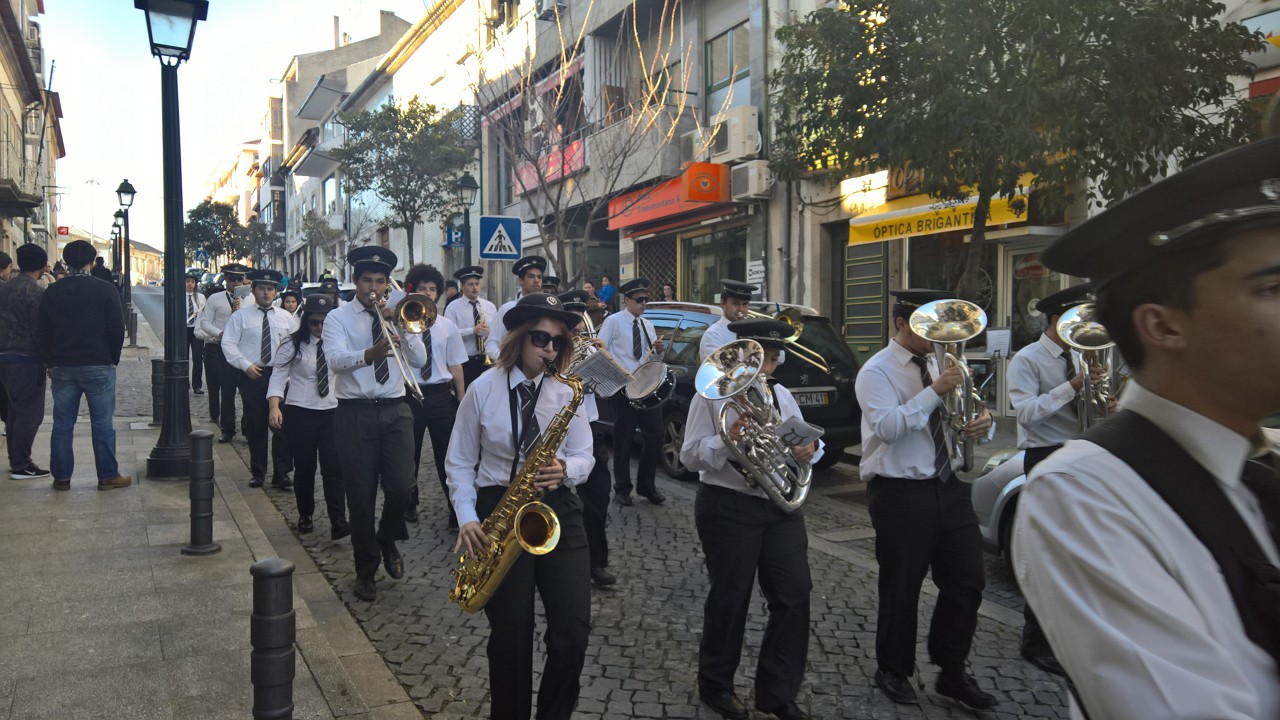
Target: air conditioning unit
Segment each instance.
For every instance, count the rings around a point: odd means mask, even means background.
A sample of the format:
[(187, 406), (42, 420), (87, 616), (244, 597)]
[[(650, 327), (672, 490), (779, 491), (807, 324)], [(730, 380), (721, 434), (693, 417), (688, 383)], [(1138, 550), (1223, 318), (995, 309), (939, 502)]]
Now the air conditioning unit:
[(562, 14), (566, 8), (566, 4), (560, 0), (537, 0), (536, 5), (536, 18), (539, 20), (554, 21), (558, 14)]
[(733, 201), (740, 202), (771, 197), (774, 182), (767, 160), (752, 160), (730, 168), (730, 182), (731, 194)]
[(710, 160), (716, 163), (729, 163), (756, 157), (761, 149), (758, 116), (758, 109), (754, 106), (743, 105), (728, 109), (714, 121)]
[(706, 162), (708, 155), (708, 145), (703, 129), (697, 129), (683, 134), (679, 136), (680, 150), (680, 160), (682, 165), (697, 162)]

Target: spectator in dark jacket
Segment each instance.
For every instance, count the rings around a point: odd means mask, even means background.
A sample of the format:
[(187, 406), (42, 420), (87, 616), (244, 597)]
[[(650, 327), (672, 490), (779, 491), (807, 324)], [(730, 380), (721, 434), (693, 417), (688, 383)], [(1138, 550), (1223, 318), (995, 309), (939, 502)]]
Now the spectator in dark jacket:
[(31, 453), (35, 435), (44, 418), (46, 382), (45, 367), (41, 359), (37, 341), (40, 303), (44, 290), (37, 282), (47, 263), (47, 252), (36, 244), (23, 244), (16, 251), (20, 273), (0, 285), (0, 380), (3, 384), (8, 402), (8, 411), (5, 421), (10, 472), (12, 479), (29, 479), (47, 477), (50, 471), (41, 468), (32, 461)]
[(104, 280), (108, 282), (113, 282), (113, 273), (105, 266), (103, 257), (97, 257), (90, 271), (93, 276)]
[(74, 464), (72, 443), (74, 428), (82, 395), (87, 399), (99, 491), (130, 485), (131, 478), (120, 475), (115, 450), (115, 431), (112, 423), (115, 407), (116, 367), (120, 358), (124, 336), (123, 313), (119, 293), (113, 285), (89, 274), (97, 251), (90, 243), (78, 239), (64, 247), (63, 258), (69, 270), (67, 277), (49, 286), (42, 297), (39, 313), (39, 337), (42, 353), (51, 369), (54, 412), (51, 445), (51, 468), (55, 490), (69, 490)]

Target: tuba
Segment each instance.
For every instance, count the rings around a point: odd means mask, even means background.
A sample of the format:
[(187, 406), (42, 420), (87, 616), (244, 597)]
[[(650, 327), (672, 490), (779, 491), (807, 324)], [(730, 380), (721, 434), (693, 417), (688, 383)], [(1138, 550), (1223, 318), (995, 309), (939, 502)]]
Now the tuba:
[(962, 460), (961, 471), (970, 471), (973, 464), (973, 441), (963, 435), (963, 429), (981, 413), (982, 402), (975, 392), (971, 372), (964, 358), (964, 346), (966, 342), (980, 334), (987, 325), (987, 314), (976, 304), (965, 300), (949, 299), (930, 302), (920, 307), (910, 316), (909, 325), (915, 334), (933, 343), (939, 373), (951, 366), (959, 367), (963, 376), (963, 382), (943, 397), (943, 432), (950, 458)]
[[(710, 354), (697, 371), (695, 384), (698, 394), (709, 400), (728, 400), (720, 408), (717, 427), (720, 436), (731, 453), (737, 468), (748, 484), (758, 487), (785, 513), (794, 513), (804, 504), (810, 489), (812, 466), (798, 462), (776, 433), (780, 419), (772, 404), (772, 394), (761, 373), (764, 360), (764, 349), (756, 340), (742, 339), (727, 344)], [(750, 420), (741, 444), (730, 439), (729, 430), (732, 425), (727, 412), (732, 408)]]
[(567, 385), (573, 390), (573, 399), (553, 419), (534, 446), (495, 509), (481, 524), (490, 544), (476, 556), (463, 555), (460, 559), (460, 566), (453, 571), (455, 586), (449, 593), (449, 599), (471, 613), (481, 610), (492, 597), (523, 550), (535, 555), (544, 555), (555, 549), (560, 536), (559, 520), (553, 510), (540, 500), (544, 492), (534, 486), (538, 470), (553, 460), (585, 395), (583, 383), (575, 377), (558, 374), (554, 366), (548, 366), (547, 376)]
[[(1092, 303), (1085, 303), (1071, 308), (1062, 314), (1056, 327), (1059, 337), (1070, 347), (1080, 352), (1082, 384), (1076, 399), (1076, 409), (1078, 428), (1081, 433), (1110, 417), (1109, 407), (1112, 397), (1111, 384), (1114, 344), (1106, 329), (1096, 317), (1096, 306)], [(1093, 383), (1090, 368), (1099, 368), (1102, 372), (1101, 381)]]

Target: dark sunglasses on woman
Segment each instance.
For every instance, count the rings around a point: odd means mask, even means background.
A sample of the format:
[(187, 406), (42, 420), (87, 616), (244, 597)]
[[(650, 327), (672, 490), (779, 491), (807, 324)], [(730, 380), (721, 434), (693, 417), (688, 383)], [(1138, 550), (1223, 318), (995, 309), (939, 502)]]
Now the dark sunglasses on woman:
[(553, 336), (549, 333), (539, 330), (530, 330), (529, 337), (534, 346), (538, 348), (544, 348), (550, 343), (556, 352), (562, 352), (569, 346), (570, 339), (563, 335), (559, 335)]

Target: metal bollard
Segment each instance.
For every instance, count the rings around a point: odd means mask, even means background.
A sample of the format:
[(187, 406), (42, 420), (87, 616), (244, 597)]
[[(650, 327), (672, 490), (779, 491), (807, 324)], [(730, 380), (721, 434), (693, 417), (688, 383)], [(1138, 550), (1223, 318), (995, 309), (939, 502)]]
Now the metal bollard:
[(164, 408), (165, 364), (164, 358), (156, 358), (151, 359), (152, 366), (151, 387), (152, 391), (153, 417), (149, 426), (154, 427), (161, 426)]
[(191, 503), (190, 518), (190, 544), (180, 549), (183, 555), (207, 555), (219, 552), (222, 547), (213, 541), (213, 530), (214, 464), (212, 454), (213, 433), (205, 430), (197, 430), (190, 433), (191, 447), (189, 494)]
[(254, 563), (251, 568), (253, 579), (253, 613), (251, 617), (251, 681), (254, 686), (253, 719), (258, 720), (287, 720), (293, 717), (293, 682), (295, 674), (295, 642), (296, 620), (293, 605), (292, 576), (294, 564), (282, 558), (268, 558)]

